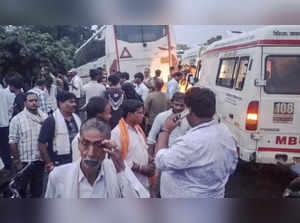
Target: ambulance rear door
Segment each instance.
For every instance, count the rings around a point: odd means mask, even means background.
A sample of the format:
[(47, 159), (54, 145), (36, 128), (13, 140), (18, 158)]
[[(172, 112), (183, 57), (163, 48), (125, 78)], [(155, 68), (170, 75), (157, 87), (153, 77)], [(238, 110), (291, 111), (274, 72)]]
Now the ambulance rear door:
[(261, 96), (259, 104), (259, 120), (258, 125), (259, 131), (258, 150), (256, 160), (261, 163), (276, 163), (278, 159), (285, 162), (291, 162), (300, 158), (300, 47), (276, 46), (263, 47), (261, 80), (265, 80), (265, 86), (261, 87)]

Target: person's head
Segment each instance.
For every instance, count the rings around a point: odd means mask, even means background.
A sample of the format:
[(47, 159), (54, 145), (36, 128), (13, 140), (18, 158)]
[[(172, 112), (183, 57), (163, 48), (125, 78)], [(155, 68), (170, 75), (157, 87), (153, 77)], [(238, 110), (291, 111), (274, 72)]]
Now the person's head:
[(11, 78), (10, 77), (9, 84), (9, 88), (12, 93), (16, 93), (16, 92), (21, 90), (22, 89), (24, 85), (23, 86), (24, 81), (23, 80), (20, 76), (16, 75), (14, 76)]
[(49, 74), (50, 72), (50, 70), (48, 66), (44, 66), (42, 67), (41, 68), (41, 72), (40, 70), (41, 75), (43, 75), (44, 76)]
[(62, 112), (70, 114), (74, 113), (77, 105), (76, 104), (76, 96), (72, 93), (65, 91), (60, 91), (57, 95), (57, 102), (58, 106), (61, 111)]
[(123, 87), (121, 87), (125, 94), (125, 98), (128, 99), (136, 99), (136, 100), (140, 98), (140, 96), (136, 93), (135, 88), (135, 86), (131, 83), (127, 83), (129, 82), (125, 83), (121, 86)]
[(134, 83), (139, 84), (141, 84), (142, 83), (144, 79), (144, 75), (140, 72), (139, 72), (135, 74), (134, 77)]
[(129, 73), (125, 72), (122, 72), (120, 75), (120, 81), (121, 85), (126, 81), (130, 80), (129, 79)]
[(37, 79), (35, 83), (35, 86), (39, 87), (40, 89), (44, 90), (46, 85), (46, 80), (44, 79), (39, 78), (41, 79)]
[(90, 69), (89, 71), (89, 75), (91, 79), (91, 80), (96, 81), (97, 81), (99, 75), (98, 70), (94, 69)]
[(182, 79), (183, 75), (183, 73), (181, 72), (175, 72), (173, 75), (174, 79), (178, 82)]
[(31, 93), (30, 91), (26, 93), (24, 99), (25, 97), (24, 104), (25, 108), (30, 112), (32, 113), (36, 113), (38, 109), (39, 105), (38, 104), (38, 97), (36, 93), (32, 92)]
[(187, 118), (188, 118), (189, 122), (192, 124), (191, 120), (196, 118), (201, 119), (205, 119), (209, 120), (212, 119), (214, 114), (215, 114), (216, 108), (216, 101), (215, 94), (210, 89), (206, 88), (205, 88), (194, 87), (189, 89), (186, 93), (185, 102), (186, 106), (190, 109), (190, 113)]
[(89, 101), (86, 107), (87, 115), (87, 119), (96, 118), (97, 118), (106, 122), (107, 122), (110, 120), (111, 116), (111, 107), (108, 100), (104, 98), (98, 96), (96, 97), (92, 97)]
[(113, 74), (108, 77), (108, 81), (110, 86), (118, 86), (120, 82), (120, 79), (118, 75), (117, 74)]
[(161, 71), (162, 70), (158, 69), (156, 70), (155, 71), (155, 77), (159, 78), (161, 75)]
[(158, 78), (154, 80), (154, 85), (155, 91), (161, 91), (163, 87), (164, 83), (162, 79)]
[(69, 70), (71, 71), (68, 71), (67, 75), (68, 81), (71, 81), (73, 78), (74, 77), (77, 75), (77, 71), (73, 69)]
[(127, 99), (129, 100), (125, 100), (123, 104), (123, 117), (125, 120), (133, 125), (142, 124), (144, 117), (144, 104), (141, 102), (137, 100), (131, 99)]
[(150, 76), (150, 68), (146, 67), (144, 70), (144, 77), (146, 78)]
[(180, 92), (176, 92), (173, 96), (171, 100), (171, 105), (173, 113), (180, 113), (184, 111), (185, 109), (185, 94), (184, 94)]
[(101, 164), (105, 157), (106, 153), (103, 146), (102, 142), (107, 139), (110, 139), (111, 134), (111, 130), (110, 126), (106, 123), (95, 118), (91, 118), (93, 119), (89, 119), (82, 124), (80, 130), (80, 135), (78, 144), (78, 148), (80, 152), (83, 167), (90, 170), (99, 170)]

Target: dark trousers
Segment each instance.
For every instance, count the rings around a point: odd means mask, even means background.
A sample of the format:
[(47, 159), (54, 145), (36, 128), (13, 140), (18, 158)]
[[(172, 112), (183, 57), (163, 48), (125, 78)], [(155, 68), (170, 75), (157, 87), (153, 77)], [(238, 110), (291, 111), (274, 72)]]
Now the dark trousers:
[[(31, 166), (27, 169), (22, 178), (20, 181), (20, 194), (22, 198), (26, 198), (26, 191), (28, 184), (30, 187), (30, 197), (33, 198), (38, 198), (42, 197), (43, 187), (44, 166), (44, 162), (40, 161), (34, 161)], [(25, 165), (28, 163), (22, 163)]]
[(9, 127), (1, 127), (0, 130), (0, 156), (4, 164), (4, 166), (5, 168), (10, 170), (11, 168), (11, 163), (10, 154), (9, 143), (8, 145), (9, 137), (8, 139), (9, 133)]

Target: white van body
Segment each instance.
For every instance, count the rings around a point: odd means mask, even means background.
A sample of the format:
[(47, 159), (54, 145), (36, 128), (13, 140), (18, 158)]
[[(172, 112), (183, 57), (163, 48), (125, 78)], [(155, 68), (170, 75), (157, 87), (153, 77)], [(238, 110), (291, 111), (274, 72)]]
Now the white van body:
[[(214, 43), (201, 53), (201, 68), (199, 72), (199, 80), (195, 86), (208, 87), (215, 92), (217, 101), (216, 110), (216, 118), (227, 126), (237, 140), (240, 159), (245, 161), (270, 164), (277, 163), (278, 159), (287, 163), (299, 162), (300, 154), (300, 26), (270, 26), (246, 33)], [(249, 117), (247, 114), (250, 103)], [(251, 119), (248, 123), (247, 117)]]

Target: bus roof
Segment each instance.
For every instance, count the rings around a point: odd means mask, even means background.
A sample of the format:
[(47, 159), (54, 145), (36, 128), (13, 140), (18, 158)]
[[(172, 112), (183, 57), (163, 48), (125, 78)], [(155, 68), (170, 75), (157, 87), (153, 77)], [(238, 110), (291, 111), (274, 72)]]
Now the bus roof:
[(275, 26), (268, 26), (252, 31), (243, 33), (239, 35), (212, 43), (207, 49), (203, 54), (216, 51), (229, 50), (233, 48), (242, 48), (259, 45), (276, 45), (280, 44), (285, 45), (300, 45), (300, 25), (279, 25)]

